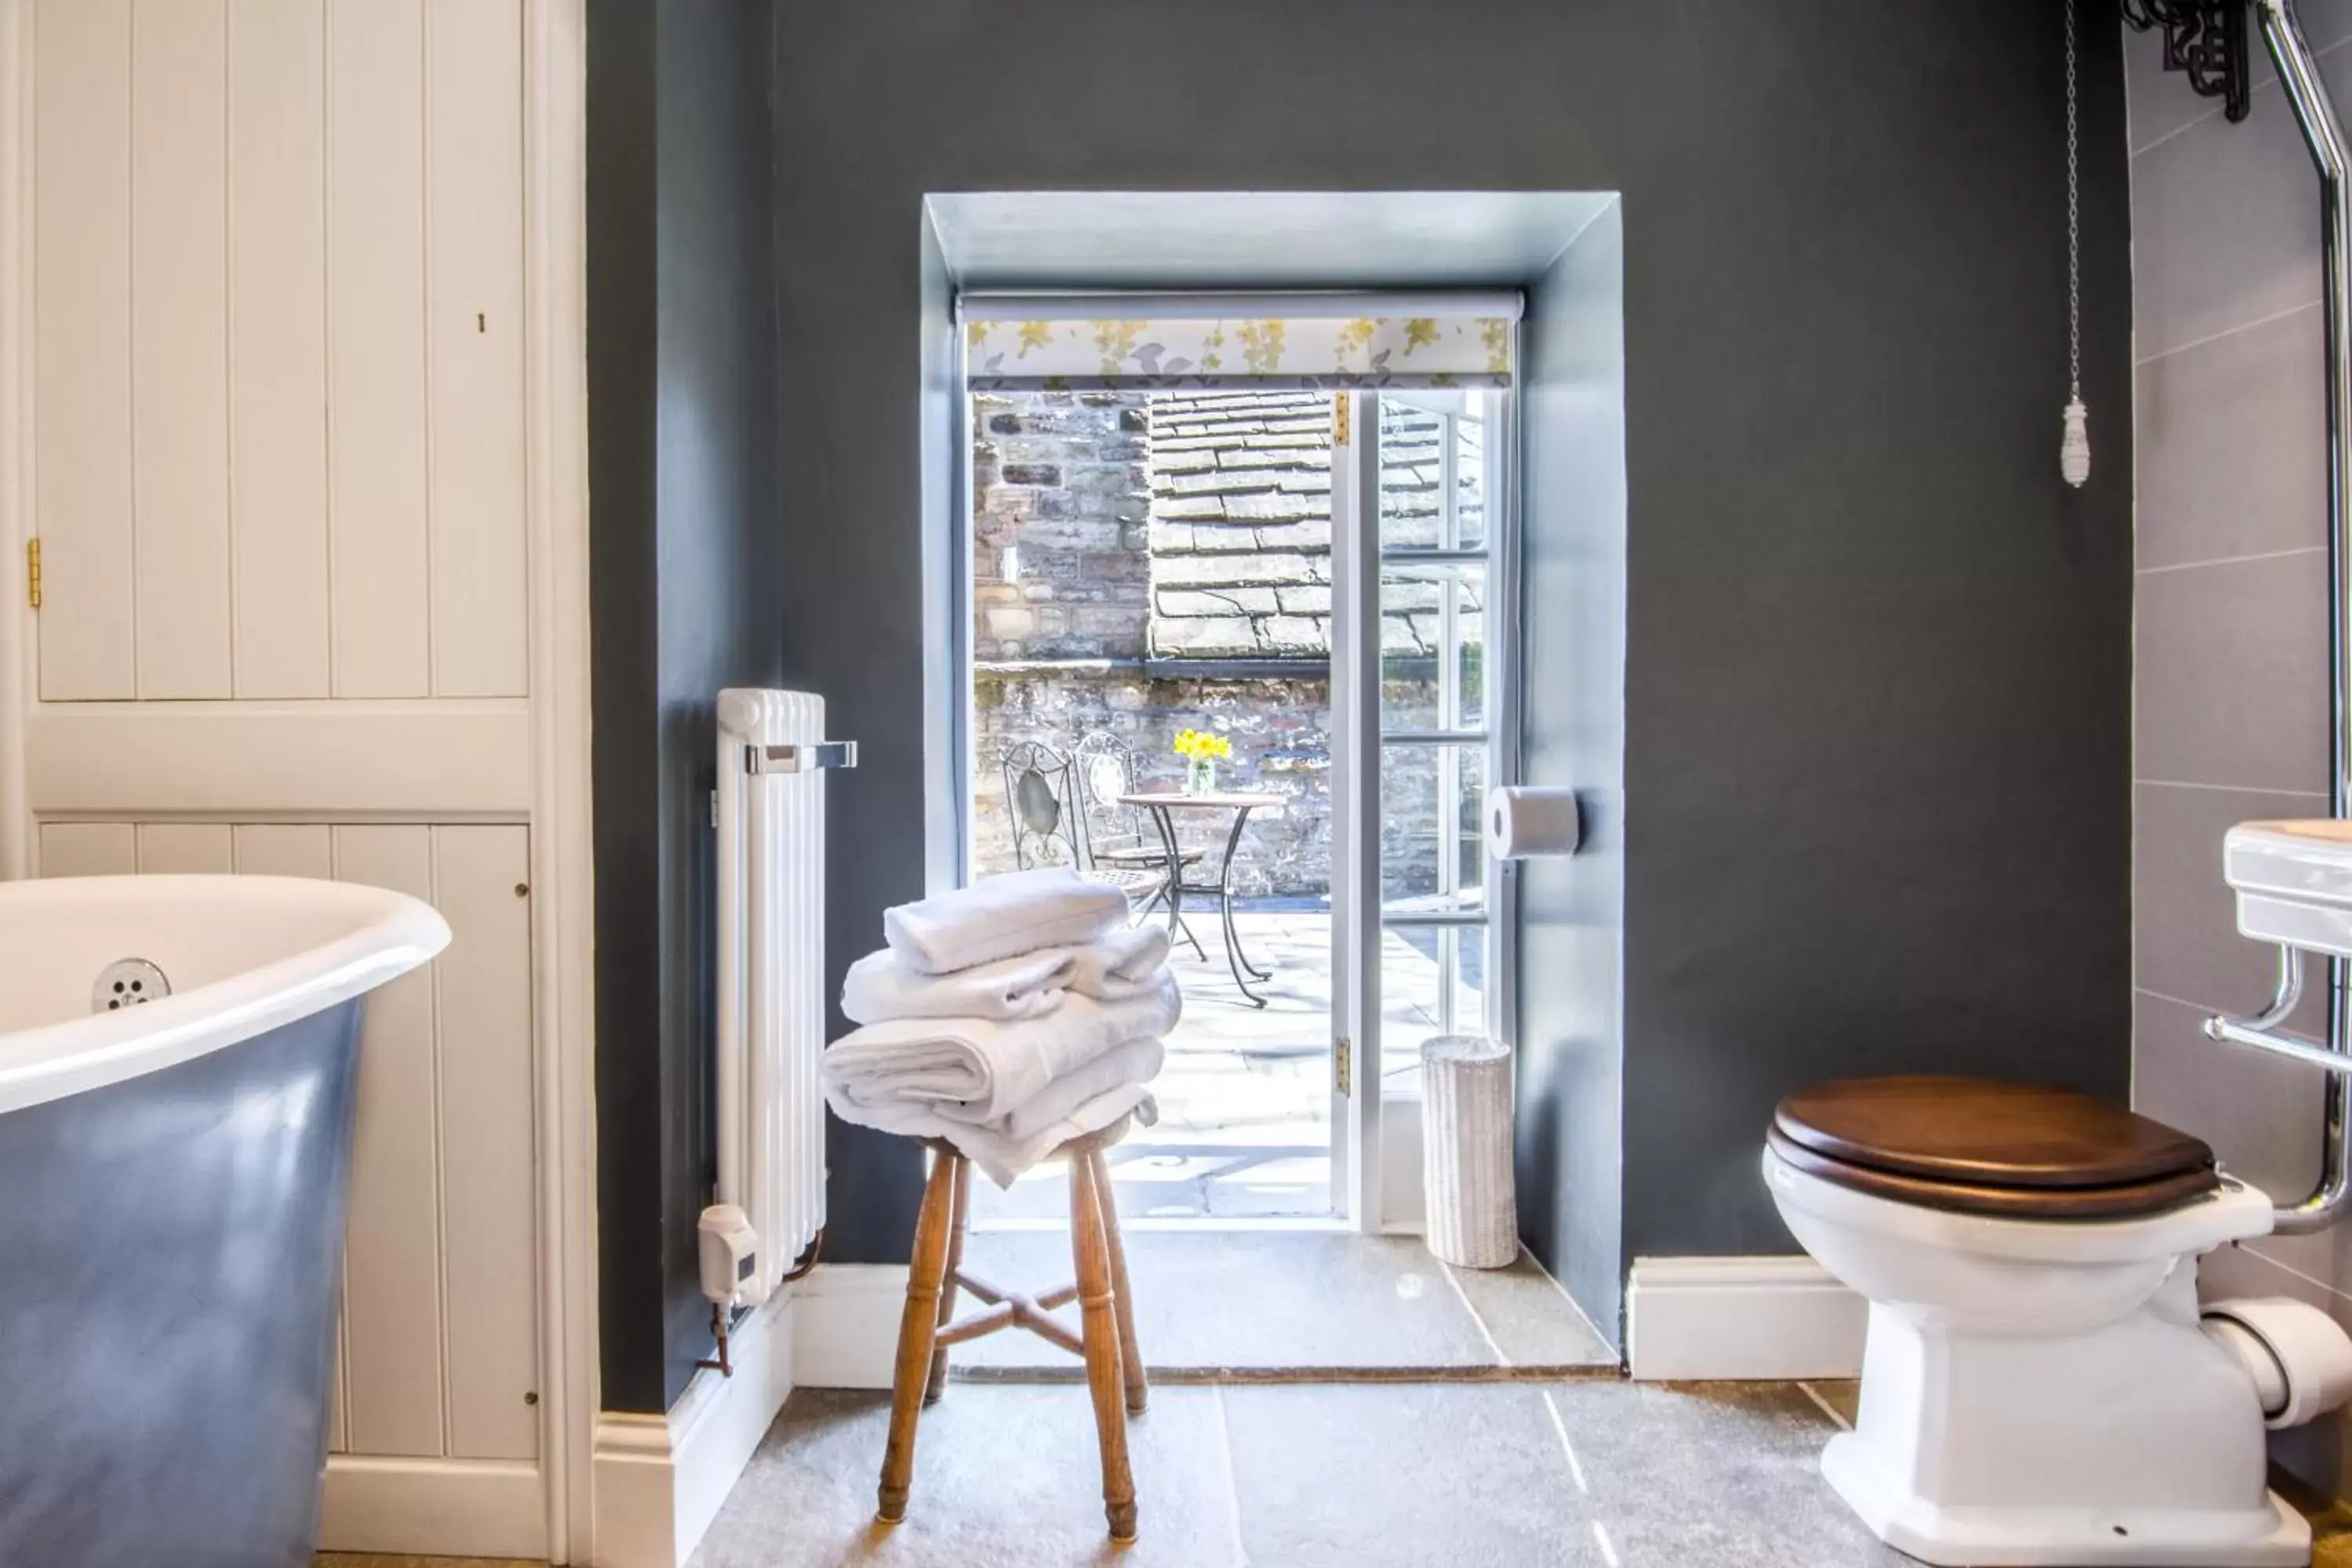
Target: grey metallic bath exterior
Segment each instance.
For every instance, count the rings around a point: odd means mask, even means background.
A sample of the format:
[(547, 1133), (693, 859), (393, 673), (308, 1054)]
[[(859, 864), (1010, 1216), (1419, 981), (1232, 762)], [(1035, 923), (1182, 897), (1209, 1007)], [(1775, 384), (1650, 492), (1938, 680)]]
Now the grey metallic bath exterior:
[(325, 1456), (362, 1003), (355, 1000), (166, 1069), (0, 1116), (0, 1563), (82, 1568), (170, 1563), (175, 1568), (304, 1568), (312, 1559)]

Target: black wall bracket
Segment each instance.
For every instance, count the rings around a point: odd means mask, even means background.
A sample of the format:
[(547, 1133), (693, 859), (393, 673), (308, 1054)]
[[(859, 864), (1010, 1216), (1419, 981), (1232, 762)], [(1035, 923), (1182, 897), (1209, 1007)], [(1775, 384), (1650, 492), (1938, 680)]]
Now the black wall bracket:
[(2250, 109), (2247, 0), (2120, 0), (2123, 19), (2138, 30), (2163, 29), (2165, 68), (2185, 72), (2191, 87), (2199, 95), (2225, 98), (2225, 117), (2232, 122), (2243, 120)]

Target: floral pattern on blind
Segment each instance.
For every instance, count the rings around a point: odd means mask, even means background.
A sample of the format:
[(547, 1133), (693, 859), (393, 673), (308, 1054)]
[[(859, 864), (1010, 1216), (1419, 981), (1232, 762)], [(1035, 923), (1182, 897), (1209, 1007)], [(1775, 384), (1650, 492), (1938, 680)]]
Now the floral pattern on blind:
[(1512, 323), (1506, 318), (1442, 317), (1334, 319), (975, 321), (966, 326), (967, 375), (979, 390), (1069, 390), (1199, 386), (1235, 383), (1307, 387), (1383, 386), (1497, 386), (1510, 384)]

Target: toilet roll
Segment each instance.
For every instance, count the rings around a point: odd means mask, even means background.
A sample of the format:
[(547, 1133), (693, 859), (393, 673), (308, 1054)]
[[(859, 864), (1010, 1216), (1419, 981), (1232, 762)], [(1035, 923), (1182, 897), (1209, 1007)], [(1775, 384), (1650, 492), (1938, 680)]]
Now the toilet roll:
[(1580, 840), (1580, 813), (1574, 790), (1558, 786), (1498, 786), (1489, 791), (1486, 805), (1487, 837), (1492, 854), (1498, 859), (1574, 854)]

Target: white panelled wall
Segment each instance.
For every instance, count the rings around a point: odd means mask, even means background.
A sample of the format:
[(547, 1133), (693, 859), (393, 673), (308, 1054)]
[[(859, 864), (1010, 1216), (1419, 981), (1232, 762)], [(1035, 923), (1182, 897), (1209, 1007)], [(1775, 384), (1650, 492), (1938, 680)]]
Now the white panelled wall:
[(206, 872), (318, 877), (392, 888), (430, 902), (450, 921), (454, 940), (445, 958), (387, 986), (368, 1002), (354, 1152), (333, 1449), (365, 1455), (530, 1460), (538, 1454), (528, 829), (500, 825), (78, 823), (45, 824), (40, 845), (44, 875)]
[(45, 584), (37, 688), (43, 700), (520, 697), (526, 693), (521, 15), (519, 0), (41, 0), (35, 31), (34, 498)]
[[(587, 1560), (594, 1342), (588, 1079), (582, 0), (0, 0), (0, 59), (8, 81), (0, 226), (6, 377), (0, 384), (0, 536), (16, 634), (0, 658), (0, 864), (47, 876), (197, 871), (329, 877), (398, 888), (441, 909), (456, 935), (443, 958), (371, 999), (363, 1041), (323, 1543), (335, 1549)], [(42, 579), (37, 611), (26, 594), (34, 539)]]

